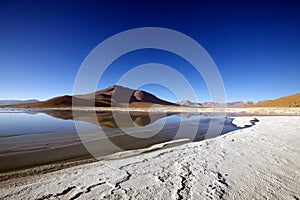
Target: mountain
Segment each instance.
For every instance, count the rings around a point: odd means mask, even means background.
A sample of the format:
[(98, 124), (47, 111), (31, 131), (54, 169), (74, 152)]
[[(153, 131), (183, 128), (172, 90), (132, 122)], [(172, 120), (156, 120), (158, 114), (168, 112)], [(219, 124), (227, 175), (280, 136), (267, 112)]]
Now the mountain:
[[(211, 102), (206, 102), (200, 103), (192, 102), (188, 100), (184, 100), (177, 103), (178, 104), (182, 106), (195, 107), (209, 107), (207, 108), (214, 107), (224, 107), (224, 105), (219, 103)], [(254, 104), (253, 103), (252, 101), (235, 101), (237, 102), (232, 102), (226, 103), (226, 107), (232, 108), (236, 107), (246, 107)]]
[(96, 103), (100, 103), (109, 106), (113, 105), (114, 106), (122, 106), (120, 105), (125, 104), (129, 103), (134, 105), (143, 103), (144, 104), (150, 104), (171, 105), (178, 105), (173, 103), (160, 99), (154, 95), (142, 90), (135, 90), (125, 87), (117, 85), (114, 85), (102, 90), (96, 92), (83, 95), (76, 95), (75, 97), (88, 100), (91, 99), (95, 96)]
[[(230, 102), (226, 103), (226, 107), (231, 108), (238, 108), (245, 107), (255, 104), (251, 101), (237, 101), (235, 102)], [(223, 104), (221, 104), (213, 102), (205, 102), (201, 104), (205, 107), (224, 107)]]
[(259, 102), (251, 106), (252, 107), (300, 107), (300, 93), (296, 94), (279, 98), (274, 100), (268, 100)]
[(49, 108), (68, 107), (72, 107), (72, 102), (76, 102), (75, 106), (92, 106), (94, 105), (98, 107), (108, 107), (112, 106), (114, 107), (121, 106), (119, 107), (125, 106), (129, 104), (130, 107), (149, 107), (155, 104), (160, 105), (164, 105), (177, 106), (179, 105), (160, 99), (152, 94), (141, 90), (135, 90), (128, 88), (116, 85), (104, 89), (93, 93), (72, 96), (68, 95), (56, 97), (48, 100), (35, 103), (20, 104), (13, 107), (38, 108)]
[[(49, 110), (42, 110), (42, 112), (53, 117), (66, 120), (69, 119), (73, 119), (83, 121), (97, 125), (99, 124), (101, 127), (112, 128), (132, 127), (137, 126), (145, 126), (167, 116), (173, 115), (176, 113), (151, 113), (151, 117), (148, 112), (122, 112), (115, 114), (112, 112), (97, 112), (95, 117), (94, 113), (82, 111), (59, 110), (53, 109)], [(130, 119), (126, 121), (129, 113)], [(76, 115), (72, 114), (76, 111)], [(117, 119), (121, 119), (116, 122)]]
[(35, 99), (31, 99), (29, 100), (0, 100), (0, 105), (14, 105), (21, 104), (34, 103), (39, 102), (39, 101)]
[(176, 103), (182, 106), (195, 107), (202, 107), (204, 106), (200, 103), (194, 102), (192, 102), (188, 100), (184, 100)]

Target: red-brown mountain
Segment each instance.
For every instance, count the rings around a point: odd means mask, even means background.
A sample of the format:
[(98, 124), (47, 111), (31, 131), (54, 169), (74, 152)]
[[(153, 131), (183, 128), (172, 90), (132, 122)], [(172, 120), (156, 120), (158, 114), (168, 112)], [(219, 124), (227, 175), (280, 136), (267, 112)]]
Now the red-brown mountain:
[[(71, 107), (75, 101), (75, 106), (90, 106), (94, 105), (99, 107), (118, 106), (125, 106), (129, 104), (130, 107), (149, 107), (155, 104), (159, 105), (163, 105), (178, 106), (178, 104), (173, 103), (160, 99), (154, 95), (142, 90), (135, 90), (128, 88), (116, 85), (104, 89), (97, 91), (98, 92), (79, 95), (71, 96), (68, 95), (56, 97), (48, 100), (35, 103), (24, 104), (14, 105), (13, 107), (38, 108), (52, 108), (67, 107)], [(8, 105), (4, 107), (9, 107)]]

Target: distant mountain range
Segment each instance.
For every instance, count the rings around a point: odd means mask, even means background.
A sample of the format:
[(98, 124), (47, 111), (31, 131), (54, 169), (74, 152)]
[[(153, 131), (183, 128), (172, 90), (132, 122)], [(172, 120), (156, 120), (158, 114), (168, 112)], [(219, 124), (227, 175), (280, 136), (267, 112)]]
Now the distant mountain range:
[(184, 100), (176, 103), (179, 104), (177, 105), (192, 107), (203, 107), (202, 103), (192, 102), (188, 100)]
[(31, 99), (29, 100), (0, 100), (0, 105), (12, 105), (23, 104), (34, 103), (39, 102), (39, 101), (35, 99)]
[[(245, 107), (255, 104), (251, 101), (237, 101), (235, 102), (230, 102), (226, 103), (226, 107), (232, 108)], [(216, 103), (212, 102), (204, 102), (203, 105), (205, 107), (223, 107), (223, 104)]]
[(300, 107), (300, 93), (296, 94), (279, 98), (274, 100), (270, 100), (262, 101), (252, 105), (251, 107)]
[[(94, 105), (98, 107), (123, 107), (128, 105), (128, 103), (130, 107), (150, 107), (154, 105), (182, 106), (193, 107), (224, 107), (225, 104), (221, 104), (213, 102), (205, 102), (201, 103), (193, 102), (186, 100), (180, 102), (174, 103), (163, 100), (159, 98), (152, 94), (142, 90), (136, 90), (116, 85), (112, 86), (94, 93), (91, 93), (72, 96), (68, 95), (56, 97), (45, 101), (31, 100), (22, 101), (16, 100), (4, 100), (0, 101), (0, 106), (3, 107), (31, 108), (53, 108), (72, 107), (72, 103), (76, 102), (75, 106), (92, 106)], [(251, 101), (239, 101), (227, 103), (225, 106), (233, 108), (236, 107), (300, 107), (300, 93), (297, 94), (273, 100), (263, 101), (255, 104)]]
[[(300, 93), (299, 93), (292, 95), (283, 97), (273, 100), (267, 100), (256, 103), (254, 103), (251, 101), (240, 101), (228, 103), (226, 103), (226, 107), (232, 107), (230, 108), (239, 107), (300, 107)], [(212, 102), (196, 103), (185, 100), (177, 103), (180, 105), (192, 107), (223, 107), (223, 105), (221, 104), (216, 103)]]
[[(176, 103), (183, 106), (194, 107), (224, 107), (224, 104), (217, 103), (213, 102), (206, 102), (200, 103), (192, 102), (188, 100), (184, 100)], [(226, 107), (232, 107), (230, 108), (239, 107), (245, 107), (255, 104), (251, 101), (235, 101), (237, 102), (232, 102), (226, 103)]]

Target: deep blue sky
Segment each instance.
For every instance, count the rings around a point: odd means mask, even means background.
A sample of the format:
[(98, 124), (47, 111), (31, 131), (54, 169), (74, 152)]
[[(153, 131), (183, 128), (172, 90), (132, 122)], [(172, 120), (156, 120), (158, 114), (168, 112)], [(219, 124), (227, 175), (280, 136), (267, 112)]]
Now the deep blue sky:
[[(260, 101), (266, 99), (271, 99), (300, 92), (300, 5), (299, 1), (219, 1), (166, 1), (162, 3), (157, 1), (21, 1), (1, 0), (0, 8), (0, 99), (21, 99), (36, 98), (41, 100), (64, 94), (72, 94), (74, 80), (77, 72), (83, 60), (92, 49), (105, 39), (119, 32), (134, 28), (152, 26), (170, 28), (181, 32), (193, 38), (203, 46), (214, 60), (220, 71), (223, 78), (227, 95), (227, 101), (244, 100)], [(171, 65), (187, 77), (195, 87), (201, 101), (210, 100), (201, 77), (194, 77), (192, 67), (183, 60), (170, 53), (156, 50), (141, 50), (124, 55), (115, 61), (98, 87), (103, 88), (113, 84), (127, 70), (139, 64), (150, 62), (157, 62)], [(148, 86), (143, 88), (167, 100), (174, 100), (173, 96), (160, 87)]]

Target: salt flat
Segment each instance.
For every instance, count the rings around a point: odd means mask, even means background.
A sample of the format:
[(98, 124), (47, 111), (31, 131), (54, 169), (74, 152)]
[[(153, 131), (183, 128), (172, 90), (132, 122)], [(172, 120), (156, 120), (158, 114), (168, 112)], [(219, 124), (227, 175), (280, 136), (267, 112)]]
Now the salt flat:
[[(190, 143), (171, 148), (163, 149), (132, 157), (122, 159), (102, 161), (81, 165), (44, 174), (22, 178), (17, 178), (0, 183), (0, 199), (101, 199), (105, 198), (110, 199), (290, 199), (296, 200), (300, 198), (300, 117), (292, 116), (259, 117), (237, 117), (233, 121), (240, 129), (219, 137), (198, 142)], [(242, 128), (253, 119), (257, 118), (255, 125), (247, 128)]]

